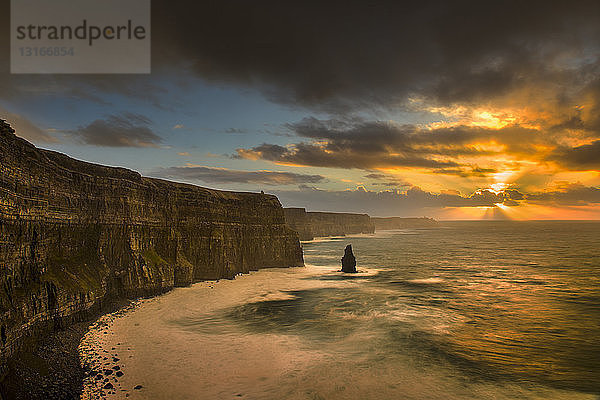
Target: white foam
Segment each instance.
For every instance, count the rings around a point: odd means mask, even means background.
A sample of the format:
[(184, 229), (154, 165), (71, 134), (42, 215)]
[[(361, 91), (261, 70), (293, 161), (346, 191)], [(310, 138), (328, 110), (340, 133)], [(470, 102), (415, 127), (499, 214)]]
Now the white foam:
[(428, 278), (416, 279), (412, 279), (405, 281), (407, 282), (415, 284), (425, 284), (423, 285), (432, 284), (439, 284), (444, 282), (445, 281), (441, 278), (437, 277), (432, 277)]

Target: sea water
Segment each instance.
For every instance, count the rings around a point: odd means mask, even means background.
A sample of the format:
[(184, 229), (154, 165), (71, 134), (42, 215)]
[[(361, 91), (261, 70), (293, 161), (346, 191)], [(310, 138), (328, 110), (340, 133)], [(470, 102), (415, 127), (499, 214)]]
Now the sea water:
[[(600, 222), (550, 222), (484, 221), (480, 222), (444, 222), (439, 227), (378, 232), (372, 235), (325, 238), (303, 243), (306, 267), (262, 270), (230, 280), (203, 282), (145, 301), (121, 317), (106, 316), (84, 337), (80, 354), (97, 372), (118, 365), (123, 376), (108, 375), (115, 389), (102, 391), (107, 398), (160, 399), (599, 399), (600, 386)], [(339, 273), (341, 257), (347, 244), (352, 244), (357, 261), (358, 274)], [(92, 375), (86, 379), (83, 398), (96, 398), (105, 381)]]

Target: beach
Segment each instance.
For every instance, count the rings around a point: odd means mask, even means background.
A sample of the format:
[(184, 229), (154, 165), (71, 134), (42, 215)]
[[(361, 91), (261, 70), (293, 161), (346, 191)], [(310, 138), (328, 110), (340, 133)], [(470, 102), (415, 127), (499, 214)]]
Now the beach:
[[(88, 376), (84, 382), (84, 398), (94, 398), (101, 390), (107, 398), (161, 399), (178, 398), (284, 399), (403, 398), (413, 399), (510, 398), (596, 399), (598, 390), (594, 377), (599, 373), (588, 356), (598, 348), (596, 319), (598, 288), (594, 262), (587, 251), (593, 251), (599, 224), (561, 225), (563, 233), (551, 224), (488, 223), (450, 224), (446, 228), (390, 231), (377, 234), (318, 239), (303, 243), (307, 267), (263, 270), (227, 280), (201, 282), (152, 299), (141, 300), (137, 306), (117, 318), (110, 316), (87, 333), (80, 347), (81, 356), (96, 372), (119, 368), (123, 375)], [(338, 260), (346, 243), (352, 243), (358, 262), (358, 274), (340, 274)], [(466, 236), (479, 235), (479, 242), (465, 242), (465, 249), (452, 247)], [(577, 252), (564, 245), (575, 233), (581, 241)], [(529, 235), (531, 229), (547, 238), (546, 242)], [(514, 246), (520, 246), (522, 256), (512, 252)], [(577, 277), (570, 265), (578, 265)], [(108, 382), (113, 386), (107, 390), (101, 388)], [(524, 232), (522, 237), (513, 237), (519, 231)]]

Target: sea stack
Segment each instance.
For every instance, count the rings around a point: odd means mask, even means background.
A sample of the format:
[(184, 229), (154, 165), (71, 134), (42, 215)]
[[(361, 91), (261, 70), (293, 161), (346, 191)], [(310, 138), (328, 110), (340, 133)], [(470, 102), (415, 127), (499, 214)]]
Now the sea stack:
[(347, 245), (345, 249), (344, 255), (341, 260), (342, 266), (342, 272), (349, 273), (355, 273), (357, 272), (356, 267), (356, 259), (354, 255), (353, 254), (352, 247), (351, 245)]

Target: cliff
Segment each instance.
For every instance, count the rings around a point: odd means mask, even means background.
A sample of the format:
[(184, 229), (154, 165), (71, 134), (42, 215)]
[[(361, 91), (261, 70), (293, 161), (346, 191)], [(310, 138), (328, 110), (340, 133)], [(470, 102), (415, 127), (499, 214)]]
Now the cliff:
[(367, 214), (338, 213), (324, 212), (308, 212), (303, 208), (285, 208), (284, 211), (286, 223), (294, 230), (298, 232), (300, 240), (311, 240), (315, 237), (334, 236), (342, 236), (347, 234), (368, 233), (374, 233), (375, 227)]
[(438, 226), (439, 222), (434, 219), (425, 217), (417, 218), (388, 217), (387, 218), (377, 217), (371, 217), (371, 220), (374, 224), (376, 230), (391, 230), (395, 229), (416, 228), (422, 228)]
[(2, 120), (0, 124), (0, 365), (26, 342), (26, 338), (82, 318), (102, 308), (102, 304), (112, 299), (154, 295), (204, 279), (231, 278), (237, 274), (264, 267), (303, 266), (302, 253), (297, 234), (286, 226), (282, 207), (275, 196), (259, 194), (226, 192), (143, 177), (133, 171), (81, 162), (58, 153), (39, 149), (14, 134), (14, 130)]

